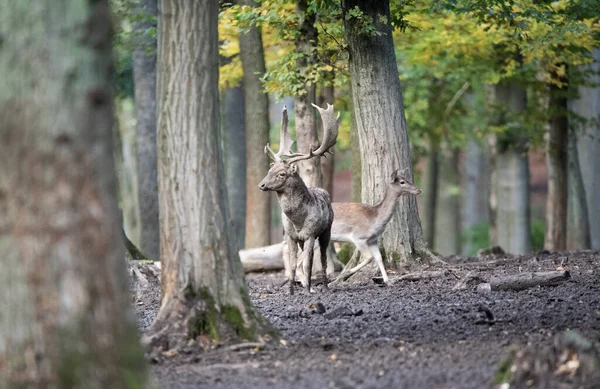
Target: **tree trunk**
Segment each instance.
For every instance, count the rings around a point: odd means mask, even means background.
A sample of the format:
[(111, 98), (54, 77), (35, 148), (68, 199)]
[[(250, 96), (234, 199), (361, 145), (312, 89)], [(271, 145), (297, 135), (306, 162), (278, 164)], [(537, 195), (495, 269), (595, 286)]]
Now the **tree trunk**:
[(134, 120), (133, 104), (131, 98), (115, 99), (115, 122), (113, 126), (113, 147), (118, 183), (118, 203), (122, 213), (122, 218), (123, 228), (127, 235), (130, 236), (132, 241), (139, 242), (140, 238), (140, 220), (138, 200), (138, 189), (136, 168), (135, 137), (135, 129), (130, 125)]
[[(496, 218), (497, 234), (497, 244), (506, 251), (515, 254), (522, 254), (528, 252), (531, 248), (531, 236), (529, 171), (526, 140), (519, 137), (519, 135), (509, 130), (509, 132), (498, 136), (496, 142), (495, 183), (497, 206)], [(507, 85), (496, 85), (496, 103), (503, 106), (505, 110), (514, 115), (524, 112), (526, 105), (526, 91), (515, 83)], [(506, 124), (506, 119), (501, 120)]]
[(460, 216), (461, 204), (460, 187), (458, 167), (458, 149), (451, 150), (449, 145), (445, 145), (444, 149), (440, 151), (439, 168), (439, 180), (435, 223), (434, 225), (436, 238), (434, 247), (435, 251), (442, 255), (461, 254), (461, 221)]
[[(370, 2), (357, 0), (344, 0), (341, 7), (346, 11), (357, 6), (367, 15), (373, 18), (378, 34), (363, 34), (360, 30), (360, 22), (346, 13), (344, 23), (350, 56), (349, 65), (352, 83), (352, 92), (362, 156), (362, 200), (371, 205), (383, 197), (387, 182), (394, 170), (406, 168), (406, 177), (412, 180), (412, 163), (400, 83), (392, 36), (390, 20), (389, 1)], [(426, 260), (435, 258), (427, 249), (418, 214), (416, 199), (412, 196), (402, 196), (399, 201), (399, 205), (382, 238), (382, 243), (386, 253), (386, 260), (390, 267), (408, 263), (418, 256)]]
[[(265, 176), (269, 168), (269, 161), (263, 150), (269, 139), (268, 96), (262, 89), (261, 77), (266, 72), (261, 31), (256, 27), (250, 27), (247, 33), (239, 33), (240, 54), (244, 75), (243, 81), (245, 97), (246, 158), (247, 162), (246, 191), (246, 208), (247, 214), (246, 221), (245, 248), (251, 248), (269, 245), (270, 239), (271, 216), (270, 197), (258, 190), (258, 184)], [(237, 0), (237, 5), (258, 6), (254, 0)]]
[[(306, 79), (308, 69), (314, 66), (317, 60), (315, 52), (318, 37), (315, 25), (316, 15), (313, 11), (308, 11), (308, 0), (297, 0), (296, 9), (299, 19), (299, 33), (296, 39), (296, 52), (299, 56), (296, 62), (296, 69), (304, 83), (301, 94), (294, 97), (296, 137), (298, 152), (308, 154), (311, 148), (316, 149), (319, 145), (317, 130), (317, 123), (315, 111), (311, 104), (316, 104), (316, 87), (314, 83)], [(323, 178), (320, 165), (320, 158), (312, 158), (307, 160), (299, 162), (300, 174), (305, 183), (309, 187), (323, 187)]]
[(180, 349), (199, 336), (223, 340), (246, 339), (258, 339), (268, 324), (250, 303), (241, 264), (232, 242), (219, 132), (218, 67), (218, 3), (213, 1), (159, 0), (158, 54), (160, 71), (158, 81), (159, 188), (161, 235), (161, 277), (162, 299), (160, 310), (148, 333), (143, 339), (144, 343), (157, 350)]
[(112, 141), (113, 108), (110, 81), (112, 67), (110, 10), (107, 1), (57, 0), (50, 2), (21, 1), (0, 3), (2, 47), (0, 51), (0, 66), (3, 75), (0, 85), (0, 260), (0, 380), (2, 388), (88, 388), (92, 389), (145, 387), (147, 378), (141, 350), (137, 338), (135, 321), (130, 310), (119, 213), (116, 201), (117, 193)]
[(577, 132), (571, 128), (568, 139), (568, 177), (567, 181), (568, 187), (567, 234), (567, 242), (566, 249), (571, 251), (587, 249), (591, 248), (591, 242), (589, 218), (586, 199), (586, 195), (581, 173), (579, 162), (577, 146)]
[(497, 150), (497, 134), (489, 134), (487, 141), (488, 154), (487, 161), (489, 168), (488, 195), (488, 204), (489, 226), (488, 230), (489, 240), (489, 246), (493, 247), (498, 245), (497, 210), (498, 212), (497, 192), (498, 194), (497, 185), (497, 166), (496, 161), (498, 153)]
[(140, 21), (134, 23), (135, 38), (136, 42), (133, 63), (135, 101), (137, 125), (136, 129), (138, 196), (140, 219), (140, 238), (138, 245), (141, 250), (149, 259), (158, 260), (160, 253), (159, 245), (160, 241), (157, 170), (156, 109), (156, 38), (148, 35), (145, 31), (156, 26), (157, 0), (141, 0), (139, 4)]
[[(323, 178), (322, 187), (328, 191), (333, 198), (334, 175), (335, 171), (335, 155), (331, 155), (326, 158), (321, 158), (321, 166), (322, 174)], [(322, 88), (320, 93), (318, 105), (322, 107), (326, 107), (326, 104), (334, 104), (334, 89), (333, 84)]]
[(223, 103), (222, 128), (226, 182), (231, 216), (232, 236), (235, 253), (244, 248), (246, 221), (246, 143), (244, 100), (244, 91), (242, 87), (226, 88), (222, 95)]
[(423, 209), (424, 220), (423, 227), (427, 242), (429, 247), (435, 247), (436, 223), (437, 205), (439, 174), (439, 147), (437, 141), (430, 136), (428, 142), (429, 144), (425, 169), (423, 173), (423, 190), (425, 198), (424, 211)]
[(579, 160), (584, 186), (586, 196), (590, 227), (592, 249), (600, 249), (600, 204), (600, 152), (600, 123), (597, 121), (600, 116), (600, 76), (600, 49), (594, 49), (594, 63), (590, 66), (592, 70), (596, 72), (591, 81), (595, 83), (595, 86), (589, 87), (579, 87), (579, 99), (573, 101), (572, 109), (578, 115), (588, 120), (581, 130), (578, 130), (578, 144), (577, 144)]
[(351, 139), (351, 190), (351, 201), (356, 202), (362, 202), (362, 176), (360, 143), (356, 121), (355, 108), (352, 104), (351, 109), (351, 131), (350, 135)]
[[(315, 109), (311, 104), (316, 104), (316, 87), (314, 82), (305, 82), (302, 94), (294, 97), (296, 137), (298, 152), (303, 153), (309, 153), (311, 146), (314, 150), (320, 145), (317, 133), (317, 122)], [(296, 5), (296, 9), (299, 16), (299, 27), (300, 33), (296, 39), (296, 52), (301, 55), (296, 62), (296, 68), (302, 79), (306, 77), (307, 70), (315, 65), (317, 61), (315, 52), (318, 36), (315, 24), (316, 20), (316, 14), (308, 9), (308, 0), (299, 0)], [(321, 168), (321, 158), (312, 158), (298, 163), (301, 177), (308, 187), (323, 187), (323, 176)], [(328, 273), (331, 274), (340, 264), (332, 244), (328, 250)], [(320, 258), (320, 250), (314, 250), (313, 274), (323, 271)], [(327, 158), (333, 160), (333, 155)]]
[(463, 178), (462, 219), (462, 230), (466, 231), (465, 242), (462, 253), (468, 255), (472, 253), (474, 249), (473, 243), (472, 228), (477, 225), (486, 221), (488, 213), (487, 201), (488, 197), (488, 185), (486, 173), (486, 160), (482, 145), (472, 139), (468, 141), (464, 155), (463, 168), (462, 174)]
[(567, 196), (568, 190), (567, 179), (568, 135), (567, 103), (566, 88), (562, 88), (552, 85), (550, 89), (550, 103), (551, 117), (546, 142), (546, 161), (548, 172), (548, 192), (546, 206), (546, 227), (544, 243), (544, 249), (551, 251), (566, 251), (567, 221)]

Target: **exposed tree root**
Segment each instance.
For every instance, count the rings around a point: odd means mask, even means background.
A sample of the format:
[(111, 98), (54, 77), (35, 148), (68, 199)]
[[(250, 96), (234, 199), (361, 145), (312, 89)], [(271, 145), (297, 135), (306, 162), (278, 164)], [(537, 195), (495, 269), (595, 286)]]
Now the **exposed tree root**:
[(276, 338), (276, 333), (262, 317), (252, 317), (254, 311), (248, 312), (249, 324), (244, 320), (237, 308), (230, 306), (217, 307), (211, 296), (206, 292), (191, 293), (186, 291), (176, 296), (167, 296), (163, 301), (157, 317), (148, 331), (141, 339), (142, 344), (146, 349), (151, 361), (160, 363), (164, 358), (178, 354), (189, 354), (199, 351), (205, 351), (216, 346), (215, 342), (230, 343), (241, 339), (260, 342), (244, 343), (232, 346), (231, 350), (240, 349), (248, 347), (261, 347), (265, 345), (262, 333), (269, 333)]
[(432, 264), (443, 265), (448, 265), (448, 263), (444, 261), (440, 258), (434, 254), (426, 247), (421, 247), (419, 248), (415, 248), (415, 255), (420, 257), (423, 264), (427, 264), (434, 265)]

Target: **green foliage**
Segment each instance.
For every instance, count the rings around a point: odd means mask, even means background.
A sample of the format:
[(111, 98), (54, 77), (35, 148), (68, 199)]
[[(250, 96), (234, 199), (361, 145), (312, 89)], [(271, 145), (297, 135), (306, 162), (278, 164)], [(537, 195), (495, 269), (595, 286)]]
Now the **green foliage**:
[[(582, 64), (590, 63), (593, 48), (599, 46), (598, 33), (600, 26), (597, 17), (588, 12), (580, 12), (577, 18), (569, 17), (574, 11), (573, 2), (561, 1), (550, 3), (527, 1), (523, 2), (483, 0), (437, 0), (410, 3), (406, 5), (404, 19), (412, 28), (394, 33), (411, 141), (417, 152), (425, 151), (423, 147), (431, 138), (434, 142), (447, 141), (453, 147), (462, 147), (469, 138), (480, 138), (487, 133), (495, 133), (511, 147), (515, 142), (528, 147), (535, 147), (541, 143), (545, 124), (553, 113), (547, 105), (549, 84), (563, 86), (568, 67), (570, 86), (588, 83), (586, 75), (574, 71)], [(528, 91), (528, 104), (525, 113), (509, 114), (505, 106), (487, 104), (485, 85), (516, 82)], [(466, 93), (452, 105), (453, 99), (465, 83), (470, 83)], [(468, 94), (470, 101), (464, 101)]]

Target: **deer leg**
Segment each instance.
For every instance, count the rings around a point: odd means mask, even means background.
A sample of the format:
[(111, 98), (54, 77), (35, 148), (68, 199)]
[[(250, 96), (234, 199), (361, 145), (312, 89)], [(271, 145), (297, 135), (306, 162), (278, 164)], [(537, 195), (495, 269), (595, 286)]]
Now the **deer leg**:
[(322, 234), (319, 238), (320, 251), (321, 257), (321, 262), (323, 273), (323, 289), (326, 290), (328, 289), (327, 262), (328, 264), (327, 257), (327, 253), (330, 240), (331, 230), (332, 229), (328, 229), (327, 231)]
[(313, 264), (315, 239), (311, 237), (304, 242), (304, 252), (305, 256), (304, 261), (304, 273), (306, 277), (306, 283), (305, 287), (308, 294), (311, 290), (311, 276)]
[(289, 287), (290, 295), (293, 295), (297, 262), (298, 250), (298, 243), (289, 237), (287, 239), (288, 244), (289, 256), (290, 275), (289, 282)]
[(342, 277), (342, 281), (346, 280), (359, 271), (367, 265), (372, 261), (374, 256), (371, 251), (369, 247), (365, 241), (359, 241), (357, 242), (353, 242), (358, 250), (360, 251), (364, 259), (358, 265), (344, 273), (340, 274), (341, 275), (337, 277)]
[(375, 259), (382, 275), (383, 280), (385, 284), (389, 284), (389, 279), (385, 268), (381, 254), (381, 253), (377, 244), (373, 244), (369, 246), (371, 252), (372, 252)]

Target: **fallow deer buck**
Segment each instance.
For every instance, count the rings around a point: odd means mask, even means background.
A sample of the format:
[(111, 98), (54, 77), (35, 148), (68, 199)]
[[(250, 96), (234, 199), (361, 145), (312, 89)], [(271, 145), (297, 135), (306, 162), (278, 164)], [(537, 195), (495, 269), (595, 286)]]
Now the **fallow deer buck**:
[(283, 107), (280, 143), (280, 147), (277, 153), (273, 152), (268, 143), (265, 147), (265, 152), (275, 162), (259, 185), (259, 189), (265, 191), (275, 191), (283, 212), (283, 224), (289, 252), (290, 268), (290, 295), (294, 292), (294, 280), (296, 271), (299, 246), (306, 254), (304, 264), (304, 273), (306, 277), (305, 289), (310, 293), (315, 241), (319, 241), (321, 256), (321, 261), (325, 278), (323, 284), (327, 289), (327, 248), (330, 242), (331, 228), (334, 218), (330, 194), (322, 188), (308, 188), (300, 177), (296, 162), (325, 155), (335, 144), (338, 133), (338, 117), (334, 116), (333, 106), (327, 103), (327, 109), (323, 109), (313, 104), (320, 114), (323, 124), (323, 136), (321, 144), (316, 151), (311, 148), (308, 154), (290, 153), (291, 139), (287, 130), (288, 121), (287, 108)]
[(403, 195), (417, 195), (421, 193), (420, 189), (402, 175), (402, 170), (396, 170), (391, 177), (391, 182), (388, 183), (383, 200), (378, 205), (372, 206), (361, 203), (332, 203), (335, 216), (332, 226), (331, 237), (332, 241), (353, 243), (360, 252), (364, 258), (362, 262), (353, 268), (342, 272), (336, 279), (334, 283), (347, 279), (375, 259), (383, 278), (384, 283), (388, 284), (389, 280), (378, 245), (378, 239), (384, 231), (396, 208), (398, 198)]

